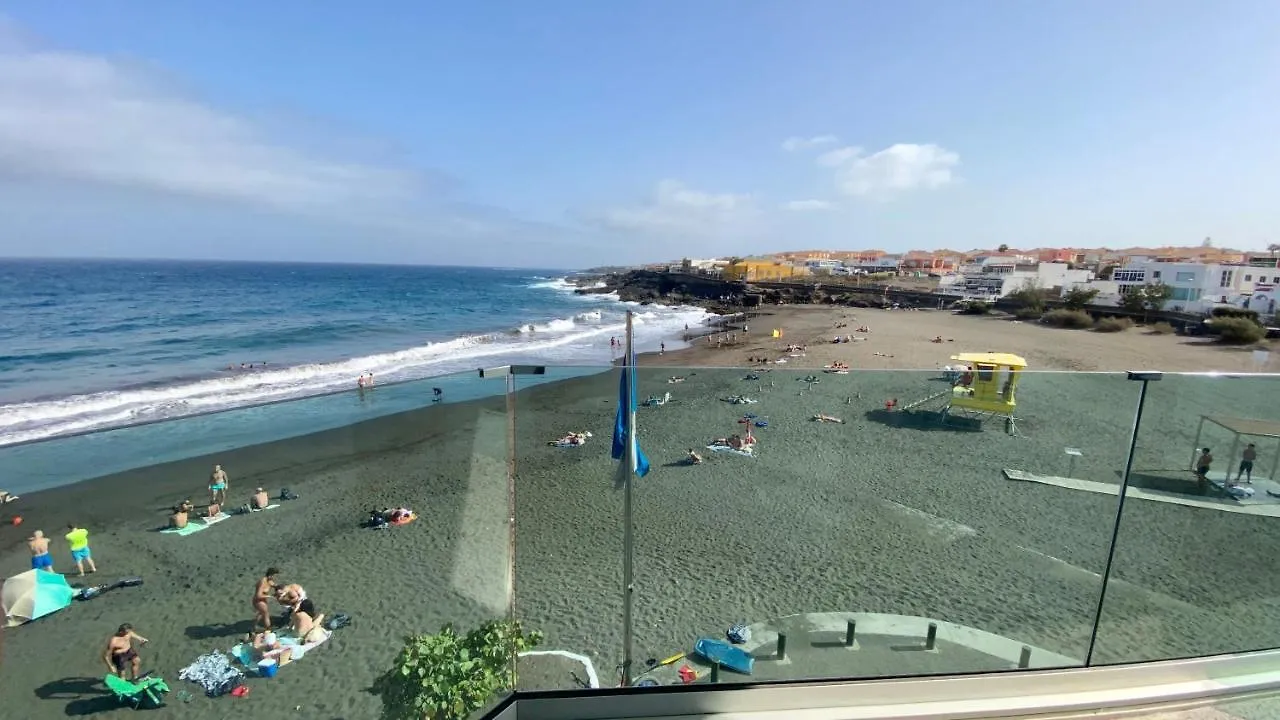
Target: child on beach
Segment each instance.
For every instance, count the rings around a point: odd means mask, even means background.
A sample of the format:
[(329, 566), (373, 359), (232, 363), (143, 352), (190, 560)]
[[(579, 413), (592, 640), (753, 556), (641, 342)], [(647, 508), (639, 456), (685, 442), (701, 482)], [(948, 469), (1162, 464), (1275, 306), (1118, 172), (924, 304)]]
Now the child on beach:
[(78, 528), (73, 524), (67, 524), (68, 531), (65, 536), (69, 544), (72, 558), (76, 565), (80, 576), (85, 576), (85, 565), (88, 564), (88, 573), (96, 573), (96, 566), (92, 558), (88, 542), (88, 531), (82, 528)]

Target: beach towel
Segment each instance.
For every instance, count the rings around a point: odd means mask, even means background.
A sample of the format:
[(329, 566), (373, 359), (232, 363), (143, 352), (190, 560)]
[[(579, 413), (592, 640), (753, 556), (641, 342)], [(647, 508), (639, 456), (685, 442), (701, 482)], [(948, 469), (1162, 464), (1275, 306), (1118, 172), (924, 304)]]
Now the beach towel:
[(260, 509), (255, 509), (250, 506), (250, 512), (260, 512), (273, 509), (279, 508), (280, 504), (272, 504)]
[(182, 669), (179, 674), (179, 679), (194, 682), (201, 686), (209, 697), (217, 697), (233, 690), (243, 682), (244, 676), (243, 672), (233, 666), (227, 656), (220, 652), (214, 652), (199, 656), (191, 665)]
[(708, 445), (705, 447), (709, 450), (717, 452), (727, 452), (742, 456), (750, 457), (754, 457), (753, 452), (750, 446), (746, 448), (739, 450), (726, 445)]
[(187, 536), (208, 528), (208, 524), (192, 522), (188, 522), (186, 526), (182, 528), (167, 528), (160, 531), (162, 533), (173, 534), (181, 536)]

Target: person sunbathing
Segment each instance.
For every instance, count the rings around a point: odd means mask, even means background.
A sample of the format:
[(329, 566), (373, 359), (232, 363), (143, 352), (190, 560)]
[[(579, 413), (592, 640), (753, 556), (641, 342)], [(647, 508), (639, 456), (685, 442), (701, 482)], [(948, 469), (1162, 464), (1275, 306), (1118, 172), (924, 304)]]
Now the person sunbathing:
[(254, 495), (252, 496), (250, 505), (252, 510), (264, 510), (269, 504), (269, 497), (267, 492), (262, 487), (258, 487)]
[(684, 382), (687, 379), (683, 376), (671, 376), (668, 380), (668, 384), (672, 384)]
[(219, 506), (217, 503), (208, 505), (205, 516), (206, 520), (211, 519), (217, 517), (221, 512), (220, 504)]
[(687, 463), (695, 465), (703, 463), (703, 458), (692, 448), (690, 448), (687, 453)]
[(294, 633), (303, 644), (318, 642), (326, 637), (326, 632), (323, 627), (324, 614), (313, 614), (314, 607), (310, 613), (304, 609), (299, 609), (293, 612), (290, 617), (290, 626)]
[(275, 632), (268, 630), (260, 633), (247, 635), (244, 642), (252, 649), (252, 660), (256, 661), (269, 658), (276, 660), (278, 667), (287, 664), (292, 658), (292, 647), (283, 646)]
[(19, 499), (19, 497), (11, 494), (8, 491), (0, 490), (0, 505), (15, 501)]
[(169, 520), (170, 528), (181, 529), (187, 526), (189, 519), (189, 513), (180, 505), (174, 508)]
[(825, 423), (830, 422), (843, 424), (844, 421), (840, 418), (820, 413), (813, 416), (813, 420)]

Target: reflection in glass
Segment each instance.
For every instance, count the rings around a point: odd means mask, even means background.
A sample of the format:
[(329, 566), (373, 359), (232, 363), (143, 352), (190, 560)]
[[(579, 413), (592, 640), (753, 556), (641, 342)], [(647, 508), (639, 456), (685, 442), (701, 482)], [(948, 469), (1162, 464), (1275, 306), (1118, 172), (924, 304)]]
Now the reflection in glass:
[(1120, 522), (1114, 567), (1099, 626), (1095, 663), (1123, 663), (1280, 647), (1280, 581), (1272, 546), (1280, 518), (1280, 488), (1272, 471), (1280, 450), (1280, 412), (1274, 400), (1280, 396), (1280, 378), (1274, 376), (1168, 375), (1150, 387), (1138, 433), (1130, 495)]

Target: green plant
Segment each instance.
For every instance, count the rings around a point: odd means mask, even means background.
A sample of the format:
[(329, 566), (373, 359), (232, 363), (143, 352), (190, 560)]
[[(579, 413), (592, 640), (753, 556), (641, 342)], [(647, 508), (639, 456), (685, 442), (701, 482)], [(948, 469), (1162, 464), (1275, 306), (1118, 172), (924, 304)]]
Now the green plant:
[(1220, 306), (1212, 309), (1211, 316), (1215, 318), (1226, 318), (1235, 317), (1248, 319), (1254, 322), (1258, 322), (1258, 313), (1254, 310), (1244, 308)]
[(1062, 297), (1062, 301), (1065, 308), (1069, 310), (1082, 310), (1087, 306), (1095, 299), (1099, 292), (1097, 288), (1087, 288), (1076, 286), (1066, 292)]
[(1169, 334), (1173, 334), (1177, 331), (1170, 323), (1161, 321), (1148, 326), (1147, 327), (1148, 334), (1155, 334), (1160, 335)]
[(1130, 328), (1133, 324), (1132, 320), (1128, 318), (1121, 318), (1108, 317), (1098, 320), (1094, 328), (1098, 332), (1108, 333), (1121, 332)]
[(458, 635), (452, 624), (445, 625), (438, 634), (407, 636), (392, 668), (375, 680), (373, 690), (381, 697), (383, 708), (382, 717), (388, 720), (463, 720), (490, 701), (494, 694), (515, 687), (514, 661), (518, 653), (537, 646), (543, 639), (542, 633), (536, 631), (525, 634), (519, 621), (490, 621), (464, 635)]
[(1076, 310), (1056, 309), (1046, 313), (1041, 317), (1041, 322), (1058, 328), (1081, 329), (1090, 327), (1093, 323), (1092, 317), (1088, 313)]
[(976, 315), (984, 315), (989, 313), (992, 306), (988, 303), (980, 301), (970, 301), (961, 306), (961, 314)]
[(1266, 335), (1266, 329), (1254, 321), (1240, 317), (1214, 318), (1210, 325), (1211, 330), (1218, 335), (1221, 342), (1228, 344), (1250, 344), (1262, 340)]
[(1021, 288), (1011, 293), (1007, 296), (1008, 300), (1014, 302), (1018, 308), (1035, 310), (1039, 312), (1043, 312), (1044, 302), (1044, 293), (1038, 284), (1033, 280), (1028, 280)]
[(1014, 316), (1019, 319), (1026, 320), (1033, 320), (1041, 318), (1043, 312), (1043, 308), (1023, 307), (1018, 309), (1014, 312)]

